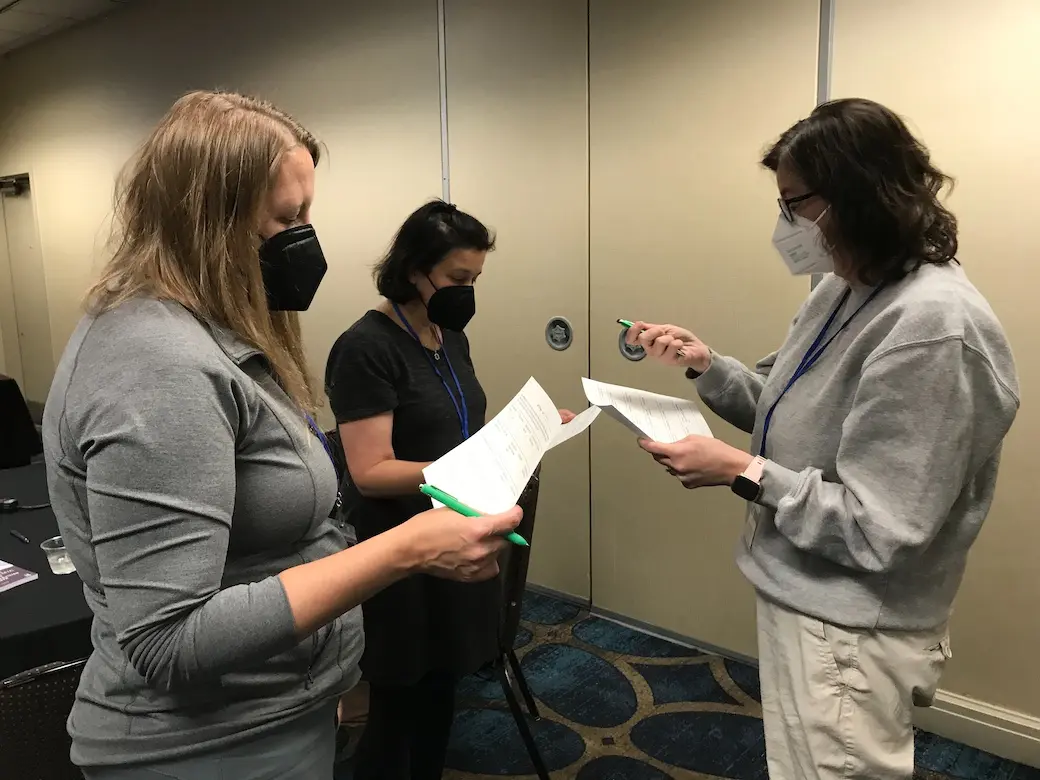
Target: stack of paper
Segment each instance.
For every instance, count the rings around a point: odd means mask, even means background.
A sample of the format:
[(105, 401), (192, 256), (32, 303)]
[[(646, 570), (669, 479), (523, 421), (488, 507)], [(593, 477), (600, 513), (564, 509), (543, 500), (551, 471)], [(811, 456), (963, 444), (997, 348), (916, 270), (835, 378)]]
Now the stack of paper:
[(427, 482), (461, 501), (469, 507), (488, 514), (506, 511), (514, 505), (547, 451), (580, 433), (591, 425), (598, 413), (598, 409), (587, 410), (566, 425), (562, 424), (558, 409), (539, 384), (532, 377), (503, 410), (477, 433), (425, 469), (423, 473)]
[(601, 409), (597, 406), (592, 406), (579, 414), (568, 423), (561, 425), (548, 448), (552, 449), (588, 429), (598, 416)]
[(562, 424), (557, 407), (539, 384), (532, 377), (502, 411), (473, 436), (424, 469), (425, 481), (474, 509), (487, 514), (503, 512), (514, 506), (546, 452), (583, 432), (594, 422), (602, 409), (640, 436), (666, 443), (677, 441), (691, 434), (711, 436), (711, 431), (696, 404), (691, 401), (594, 381), (583, 377), (585, 394), (591, 406), (567, 424)]
[(698, 407), (693, 401), (666, 396), (646, 391), (603, 383), (583, 377), (583, 386), (589, 402), (600, 408), (629, 428), (639, 436), (663, 443), (671, 443), (692, 435), (712, 437), (712, 432)]

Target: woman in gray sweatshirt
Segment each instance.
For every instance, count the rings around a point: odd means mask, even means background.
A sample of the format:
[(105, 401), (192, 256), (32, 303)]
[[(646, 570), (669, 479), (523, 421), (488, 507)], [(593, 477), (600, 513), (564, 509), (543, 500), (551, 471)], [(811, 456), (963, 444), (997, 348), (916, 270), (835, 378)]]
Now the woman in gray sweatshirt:
[(688, 330), (674, 326), (634, 323), (627, 338), (666, 364), (685, 367), (705, 403), (728, 422), (753, 435), (750, 453), (714, 439), (694, 437), (672, 444), (642, 441), (642, 446), (689, 488), (726, 484), (750, 503), (736, 563), (756, 589), (762, 702), (771, 780), (842, 778), (910, 780), (913, 770), (912, 707), (930, 704), (950, 651), (947, 624), (969, 552), (993, 501), (1001, 446), (1020, 405), (1013, 355), (997, 316), (957, 263), (957, 222), (937, 197), (948, 181), (898, 116), (874, 102), (852, 98), (824, 104), (785, 132), (762, 161), (775, 174), (781, 198), (773, 244), (792, 273), (827, 273), (798, 313), (780, 349), (751, 368), (715, 352)]
[(326, 441), (310, 417), (316, 400), (307, 376), (297, 313), (308, 308), (327, 267), (309, 217), (319, 145), (308, 131), (272, 105), (231, 93), (194, 92), (179, 99), (144, 144), (121, 184), (118, 215), (122, 241), (89, 298), (89, 313), (74, 332), (57, 370), (45, 411), (44, 434), (51, 502), (91, 610), (93, 651), (84, 669), (69, 723), (73, 760), (90, 780), (331, 779), (336, 699), (358, 682), (363, 641), (359, 603), (378, 591), (418, 572), (469, 582), (494, 577), (503, 533), (519, 523), (519, 511), (473, 520), (441, 510), (418, 514), (400, 526), (349, 549), (331, 520), (338, 487)]

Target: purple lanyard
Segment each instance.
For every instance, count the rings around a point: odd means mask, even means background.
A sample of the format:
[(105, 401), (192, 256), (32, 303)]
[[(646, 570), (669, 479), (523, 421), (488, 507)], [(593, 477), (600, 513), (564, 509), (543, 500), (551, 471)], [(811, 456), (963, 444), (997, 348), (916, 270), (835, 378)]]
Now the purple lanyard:
[(428, 351), (422, 344), (421, 340), (396, 303), (391, 305), (395, 312), (405, 326), (408, 332), (421, 348), (429, 364), (442, 383), (454, 406), (461, 426), (464, 439), (468, 439), (470, 434), (468, 410), (462, 388), (456, 373), (452, 365), (446, 347), (441, 339), (441, 349), (458, 393), (458, 398), (452, 392), (444, 376), (430, 356)]
[(879, 286), (871, 294), (841, 325), (825, 342), (824, 339), (839, 313), (851, 295), (851, 289), (846, 290), (815, 339), (801, 360), (798, 366), (780, 394), (767, 411), (763, 424), (762, 440), (759, 449), (759, 456), (765, 456), (767, 438), (774, 412), (781, 401), (794, 384), (814, 366), (827, 348), (844, 330), (860, 311), (876, 297), (883, 287)]

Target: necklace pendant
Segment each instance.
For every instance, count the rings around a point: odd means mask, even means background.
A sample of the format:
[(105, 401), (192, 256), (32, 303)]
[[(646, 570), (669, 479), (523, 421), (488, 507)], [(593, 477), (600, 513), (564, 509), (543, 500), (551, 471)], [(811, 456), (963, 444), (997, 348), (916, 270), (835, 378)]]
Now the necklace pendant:
[(441, 354), (439, 350), (434, 352), (434, 359), (438, 362), (441, 358)]

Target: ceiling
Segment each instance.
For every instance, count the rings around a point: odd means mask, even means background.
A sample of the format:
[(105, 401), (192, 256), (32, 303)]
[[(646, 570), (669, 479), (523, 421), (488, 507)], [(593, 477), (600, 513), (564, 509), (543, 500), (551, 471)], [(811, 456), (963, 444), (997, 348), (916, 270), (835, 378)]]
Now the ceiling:
[(125, 4), (132, 0), (0, 0), (0, 56), (88, 19), (102, 15)]

